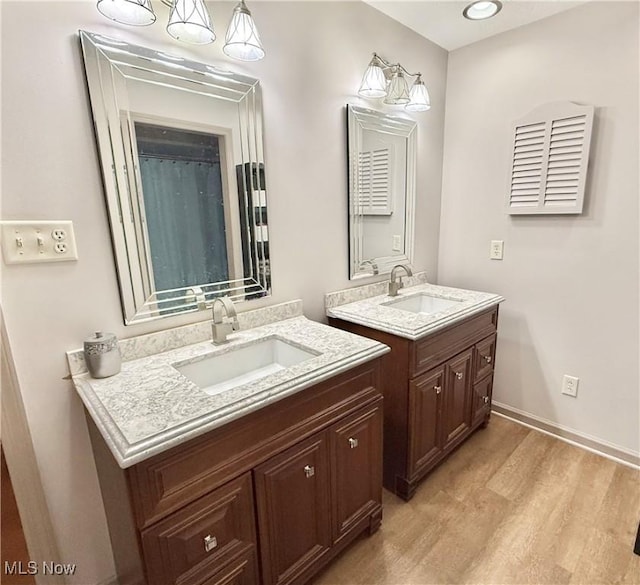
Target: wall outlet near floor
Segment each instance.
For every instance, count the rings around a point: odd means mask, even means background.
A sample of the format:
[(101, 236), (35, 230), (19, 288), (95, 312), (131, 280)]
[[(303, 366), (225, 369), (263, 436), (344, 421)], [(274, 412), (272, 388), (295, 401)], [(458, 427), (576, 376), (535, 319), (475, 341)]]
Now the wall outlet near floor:
[(78, 259), (72, 221), (41, 221), (21, 220), (19, 221), (0, 221), (1, 236), (0, 240), (5, 264), (70, 261)]
[(490, 259), (497, 260), (502, 260), (503, 258), (504, 244), (504, 240), (492, 240), (490, 248)]
[(392, 251), (397, 252), (401, 252), (402, 250), (402, 236), (400, 235), (393, 235), (392, 240)]
[(577, 397), (577, 394), (579, 382), (579, 378), (572, 376), (564, 375), (562, 385), (562, 394), (568, 395), (573, 397)]

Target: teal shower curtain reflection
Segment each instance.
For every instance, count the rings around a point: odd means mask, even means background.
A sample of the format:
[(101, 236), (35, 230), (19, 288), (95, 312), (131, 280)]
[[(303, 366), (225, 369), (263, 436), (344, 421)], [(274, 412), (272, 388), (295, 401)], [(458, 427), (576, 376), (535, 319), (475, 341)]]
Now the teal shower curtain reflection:
[(140, 156), (139, 160), (148, 237), (156, 291), (218, 282), (228, 280), (228, 265), (226, 247), (224, 208), (220, 164)]

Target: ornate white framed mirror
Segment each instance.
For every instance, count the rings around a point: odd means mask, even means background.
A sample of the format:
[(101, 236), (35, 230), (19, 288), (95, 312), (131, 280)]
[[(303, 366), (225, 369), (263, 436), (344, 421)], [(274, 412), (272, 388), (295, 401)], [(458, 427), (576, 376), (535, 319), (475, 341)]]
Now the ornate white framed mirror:
[(413, 257), (417, 124), (412, 120), (353, 105), (347, 105), (349, 191), (349, 273), (350, 279), (389, 273), (395, 264), (412, 264)]
[(239, 302), (270, 295), (271, 284), (260, 83), (255, 79), (81, 30), (80, 36), (104, 184), (125, 323), (130, 324), (203, 309), (217, 296), (226, 295)]

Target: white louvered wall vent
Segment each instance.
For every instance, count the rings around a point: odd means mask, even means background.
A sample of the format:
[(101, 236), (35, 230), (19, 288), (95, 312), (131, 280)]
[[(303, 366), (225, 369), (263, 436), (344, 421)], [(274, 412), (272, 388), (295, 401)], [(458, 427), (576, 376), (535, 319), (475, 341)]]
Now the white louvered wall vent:
[(509, 182), (508, 211), (510, 215), (525, 214), (582, 214), (594, 112), (594, 106), (582, 106), (569, 102), (556, 102), (539, 107), (514, 123), (512, 161)]
[(359, 184), (359, 205), (360, 213), (364, 215), (392, 215), (390, 164), (390, 152), (388, 148), (359, 152), (358, 178)]

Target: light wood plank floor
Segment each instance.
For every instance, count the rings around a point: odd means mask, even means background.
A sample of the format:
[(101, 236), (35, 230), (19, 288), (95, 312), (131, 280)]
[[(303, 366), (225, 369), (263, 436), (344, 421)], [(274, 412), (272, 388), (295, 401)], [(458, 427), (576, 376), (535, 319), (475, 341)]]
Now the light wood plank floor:
[(385, 490), (383, 499), (384, 511), (382, 527), (374, 536), (359, 540), (316, 578), (314, 585), (413, 585), (459, 583), (523, 584), (640, 584), (640, 556), (632, 554), (640, 515), (640, 472), (580, 449), (494, 415), (487, 429), (478, 431), (444, 463), (425, 479), (411, 502), (404, 502)]

